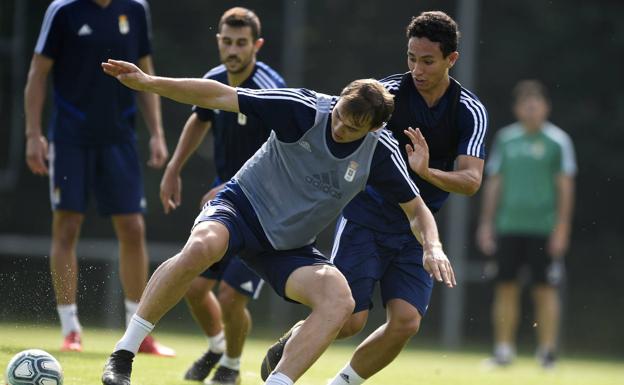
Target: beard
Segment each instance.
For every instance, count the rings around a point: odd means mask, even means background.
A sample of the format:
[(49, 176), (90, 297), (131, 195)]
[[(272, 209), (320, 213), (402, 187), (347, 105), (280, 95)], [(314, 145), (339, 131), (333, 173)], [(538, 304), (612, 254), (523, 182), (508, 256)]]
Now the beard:
[(245, 61), (236, 56), (230, 56), (221, 62), (226, 66), (228, 72), (234, 74), (238, 74), (243, 72), (248, 69), (252, 61), (251, 58), (249, 60)]

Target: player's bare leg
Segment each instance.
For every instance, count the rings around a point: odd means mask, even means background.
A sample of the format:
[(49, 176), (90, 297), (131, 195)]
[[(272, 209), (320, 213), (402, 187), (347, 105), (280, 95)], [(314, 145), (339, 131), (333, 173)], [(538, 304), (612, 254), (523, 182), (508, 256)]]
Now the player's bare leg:
[(535, 306), (536, 320), (537, 328), (536, 328), (538, 344), (538, 355), (542, 365), (547, 368), (553, 366), (555, 361), (556, 342), (558, 333), (560, 314), (560, 303), (557, 288), (547, 285), (537, 285), (533, 290), (533, 295)]
[(229, 232), (223, 224), (216, 222), (211, 221), (200, 223), (194, 228), (186, 244), (180, 253), (161, 264), (151, 277), (144, 292), (136, 314), (132, 319), (123, 337), (117, 344), (105, 367), (102, 382), (106, 385), (125, 385), (130, 384), (131, 363), (143, 339), (151, 332), (155, 323), (181, 299), (187, 291), (193, 279), (207, 268), (221, 259), (227, 250), (229, 238)]
[(240, 360), (246, 338), (251, 328), (251, 317), (247, 308), (249, 297), (239, 292), (224, 281), (221, 281), (219, 286), (218, 295), (218, 300), (223, 313), (223, 323), (225, 331), (226, 347), (225, 353), (219, 362), (219, 365), (215, 372), (210, 384), (228, 384), (240, 382)]
[(189, 289), (185, 295), (185, 299), (197, 324), (199, 325), (209, 342), (209, 347), (191, 366), (186, 372), (184, 378), (188, 380), (199, 381), (203, 381), (221, 358), (225, 349), (225, 344), (223, 327), (222, 322), (222, 309), (217, 299), (212, 290), (216, 284), (216, 280), (198, 276), (193, 281)]
[(334, 339), (352, 312), (354, 304), (349, 287), (344, 277), (335, 267), (324, 265), (302, 267), (296, 270), (289, 277), (286, 284), (286, 293), (287, 297), (310, 307), (312, 311), (308, 317), (293, 334), (286, 344), (281, 360), (266, 382), (271, 383), (273, 376), (285, 376), (292, 382), (296, 381), (320, 356)]
[[(342, 372), (337, 375), (330, 384), (360, 384), (384, 368), (396, 358), (412, 336), (418, 332), (422, 317), (416, 308), (402, 299), (394, 299), (387, 302), (387, 321), (364, 340), (356, 349), (348, 366), (344, 368)], [(344, 381), (347, 375), (348, 381)]]
[(515, 353), (515, 338), (519, 320), (519, 312), (520, 290), (518, 284), (514, 281), (510, 282), (502, 282), (498, 283), (495, 289), (494, 301), (492, 311), (492, 320), (494, 328), (495, 351), (493, 360), (495, 364), (502, 365), (507, 365), (513, 360)]
[(366, 323), (369, 314), (369, 310), (364, 310), (356, 313), (353, 313), (344, 325), (338, 334), (336, 339), (341, 339), (350, 337), (355, 335), (359, 333), (364, 327)]
[(77, 315), (76, 300), (78, 269), (76, 250), (84, 215), (77, 212), (56, 209), (53, 213), (52, 230), (52, 239), (50, 265), (52, 280), (64, 339), (61, 347), (61, 351), (82, 351), (81, 335), (81, 328)]

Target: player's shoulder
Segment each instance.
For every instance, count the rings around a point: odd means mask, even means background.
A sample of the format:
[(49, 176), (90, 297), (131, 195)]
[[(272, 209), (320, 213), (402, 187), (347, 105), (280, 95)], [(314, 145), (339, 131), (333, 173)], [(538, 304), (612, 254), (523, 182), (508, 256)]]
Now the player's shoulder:
[(543, 134), (554, 142), (561, 146), (566, 147), (572, 145), (572, 141), (568, 133), (566, 133), (563, 129), (548, 121), (544, 123)]
[(317, 96), (318, 96), (316, 92), (305, 88), (284, 88), (260, 89), (238, 88), (237, 89), (238, 94), (244, 96), (251, 98), (266, 100), (271, 100), (280, 101), (286, 104), (301, 105), (314, 109), (316, 109)]
[(499, 129), (496, 135), (498, 143), (504, 144), (511, 141), (519, 139), (523, 137), (525, 133), (525, 131), (521, 124), (517, 122), (513, 122), (515, 123), (510, 124)]
[(399, 145), (399, 141), (394, 137), (393, 132), (385, 128), (380, 129), (377, 133), (379, 139), (379, 143), (377, 148), (381, 153), (385, 155), (400, 154)]
[(253, 82), (260, 88), (280, 88), (285, 87), (285, 81), (278, 72), (268, 65), (260, 61), (256, 61), (256, 70), (252, 77)]
[(460, 107), (463, 111), (473, 113), (480, 113), (484, 115), (484, 117), (487, 112), (484, 105), (477, 96), (476, 94), (463, 86), (458, 82), (451, 78), (451, 81), (455, 82), (459, 88), (460, 93), (459, 98)]
[(48, 19), (52, 19), (64, 11), (74, 9), (81, 4), (79, 0), (53, 0), (49, 5), (44, 16), (44, 20)]
[(399, 89), (404, 78), (407, 73), (399, 73), (393, 74), (382, 78), (378, 81), (391, 93), (396, 93)]
[(203, 77), (205, 79), (209, 79), (213, 80), (222, 81), (222, 78), (227, 75), (226, 74), (227, 70), (225, 66), (226, 65), (221, 64), (221, 65), (214, 67), (205, 73)]

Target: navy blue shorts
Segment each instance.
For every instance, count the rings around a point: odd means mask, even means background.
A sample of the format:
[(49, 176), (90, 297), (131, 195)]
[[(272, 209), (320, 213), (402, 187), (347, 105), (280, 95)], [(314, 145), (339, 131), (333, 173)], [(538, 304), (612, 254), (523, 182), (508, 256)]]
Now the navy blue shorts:
[(262, 279), (237, 256), (223, 259), (219, 262), (203, 272), (200, 276), (207, 279), (223, 281), (242, 294), (254, 299), (258, 298), (264, 283)]
[(90, 195), (92, 191), (96, 199), (98, 212), (103, 215), (127, 214), (144, 212), (145, 203), (142, 179), (142, 175), (135, 143), (130, 142), (118, 144), (101, 146), (83, 146), (65, 143), (51, 143), (49, 149), (50, 197), (53, 210), (70, 210), (84, 213), (87, 209)]
[(285, 285), (292, 272), (301, 267), (325, 264), (330, 265), (329, 260), (313, 245), (307, 245), (303, 247), (289, 250), (276, 250), (270, 244), (258, 223), (252, 225), (246, 221), (233, 203), (226, 199), (219, 196), (205, 204), (195, 221), (194, 226), (201, 222), (208, 221), (216, 221), (227, 227), (230, 237), (227, 251), (223, 259), (224, 261), (237, 255), (275, 290), (277, 294), (289, 301), (296, 302), (286, 297), (285, 292)]
[(388, 233), (378, 232), (341, 218), (338, 222), (331, 260), (347, 279), (356, 303), (354, 313), (373, 308), (372, 294), (377, 281), (380, 285), (382, 300), (384, 307), (390, 299), (402, 299), (414, 306), (423, 317), (426, 313), (432, 292), (433, 281), (429, 274), (422, 265), (422, 248), (412, 233)]

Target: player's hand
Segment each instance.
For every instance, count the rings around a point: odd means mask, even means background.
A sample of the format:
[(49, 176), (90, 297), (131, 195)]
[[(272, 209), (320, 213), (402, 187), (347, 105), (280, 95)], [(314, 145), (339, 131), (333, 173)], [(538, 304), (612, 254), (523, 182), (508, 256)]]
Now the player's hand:
[(553, 231), (550, 235), (548, 243), (547, 250), (552, 259), (561, 259), (567, 251), (569, 243), (569, 229), (567, 225), (557, 225)]
[(133, 64), (128, 62), (109, 59), (107, 60), (109, 61), (101, 63), (104, 72), (120, 81), (121, 83), (130, 88), (139, 91), (146, 91), (150, 76), (144, 73), (140, 68)]
[(476, 241), (479, 248), (483, 254), (489, 257), (493, 256), (496, 251), (496, 245), (495, 236), (493, 228), (491, 224), (480, 224), (477, 230), (477, 237)]
[(178, 172), (169, 167), (167, 167), (161, 181), (160, 188), (160, 198), (165, 214), (167, 214), (181, 205), (181, 196), (182, 184), (180, 176)]
[(408, 157), (408, 161), (411, 169), (423, 179), (427, 179), (427, 175), (429, 174), (429, 149), (426, 141), (419, 128), (414, 129), (410, 127), (406, 130), (404, 130), (405, 135), (409, 138), (412, 144), (406, 144), (406, 149)]
[(444, 282), (449, 289), (456, 285), (455, 275), (450, 262), (442, 249), (442, 246), (438, 244), (428, 248), (424, 248), (423, 257), (423, 265), (426, 271), (429, 272), (432, 277), (439, 282)]
[(165, 139), (163, 135), (152, 135), (149, 142), (150, 146), (150, 158), (147, 163), (151, 168), (159, 169), (163, 167), (169, 155)]
[(37, 175), (48, 175), (48, 168), (46, 162), (48, 158), (48, 143), (45, 137), (41, 135), (36, 136), (31, 136), (27, 138), (26, 147), (26, 162), (31, 172)]
[(220, 184), (209, 191), (203, 196), (200, 202), (200, 209), (209, 201), (215, 198), (218, 192), (223, 188), (225, 184)]

